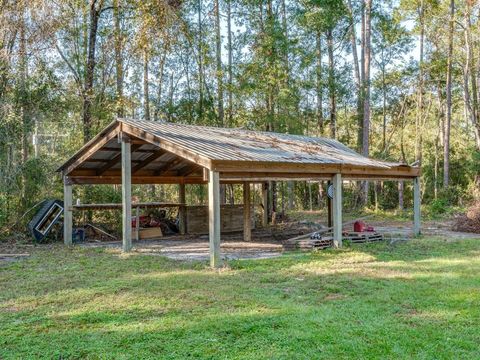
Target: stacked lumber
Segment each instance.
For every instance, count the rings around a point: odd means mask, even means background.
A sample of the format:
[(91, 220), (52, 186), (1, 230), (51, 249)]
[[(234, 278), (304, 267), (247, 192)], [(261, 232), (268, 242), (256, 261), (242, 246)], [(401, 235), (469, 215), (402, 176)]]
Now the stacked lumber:
[[(208, 206), (186, 206), (186, 219), (187, 233), (194, 234), (208, 234), (209, 230), (208, 210)], [(243, 205), (221, 205), (220, 209), (221, 217), (221, 232), (228, 232), (243, 231)], [(253, 230), (256, 226), (252, 220), (251, 226)], [(253, 214), (253, 206), (250, 213)]]
[(384, 235), (376, 232), (349, 232), (345, 234), (344, 233), (343, 238), (344, 240), (348, 240), (352, 242), (353, 243), (365, 243), (370, 242), (383, 241), (384, 239)]
[[(331, 233), (321, 235), (316, 233), (308, 238), (305, 236), (301, 236), (284, 241), (283, 248), (285, 251), (298, 250), (302, 250), (325, 249), (333, 246), (333, 238)], [(349, 241), (353, 243), (364, 243), (382, 241), (384, 240), (384, 235), (376, 232), (347, 232), (343, 234), (343, 241)]]
[(332, 237), (325, 237), (321, 239), (292, 239), (288, 240), (283, 243), (283, 249), (287, 251), (296, 250), (304, 250), (323, 249), (327, 248), (332, 247), (333, 242)]

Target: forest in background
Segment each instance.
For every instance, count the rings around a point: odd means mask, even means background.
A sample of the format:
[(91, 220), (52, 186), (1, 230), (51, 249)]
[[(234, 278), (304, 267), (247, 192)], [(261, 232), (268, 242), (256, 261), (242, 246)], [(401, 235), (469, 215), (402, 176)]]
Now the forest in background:
[[(116, 116), (159, 121), (229, 127), (336, 138), (366, 156), (421, 165), (422, 203), (441, 211), (453, 205), (466, 206), (479, 192), (480, 180), (480, 7), (474, 0), (407, 0), (387, 1), (365, 0), (61, 0), (0, 0), (0, 228), (3, 233), (29, 209), (45, 198), (62, 198), (62, 182), (55, 169)], [(352, 208), (402, 209), (411, 206), (411, 184), (391, 182), (345, 184), (346, 200)], [(323, 204), (323, 190), (319, 183), (278, 183), (270, 186), (274, 208), (315, 208)], [(120, 201), (118, 186), (76, 187), (74, 196), (93, 202)], [(176, 200), (177, 188), (171, 185), (134, 187), (133, 194), (145, 200)], [(187, 191), (187, 202), (198, 204), (207, 198), (203, 186), (191, 186)], [(241, 188), (226, 187), (228, 202), (241, 199)]]

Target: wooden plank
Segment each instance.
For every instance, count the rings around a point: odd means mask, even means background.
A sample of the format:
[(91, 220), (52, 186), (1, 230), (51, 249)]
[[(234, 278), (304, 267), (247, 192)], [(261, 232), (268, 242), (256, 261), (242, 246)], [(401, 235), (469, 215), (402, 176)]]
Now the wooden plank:
[[(189, 234), (208, 234), (209, 230), (209, 225), (207, 220), (209, 215), (208, 210), (208, 206), (198, 205), (200, 206), (186, 206), (186, 232)], [(232, 205), (228, 204), (224, 205), (220, 204), (221, 233), (239, 232), (243, 231), (243, 204)], [(255, 227), (252, 223), (252, 229)], [(250, 209), (251, 214), (253, 209)]]
[(68, 180), (69, 179), (64, 179), (64, 245), (72, 245), (72, 237), (73, 219), (73, 215), (71, 210), (72, 202), (73, 202), (72, 195), (72, 186)]
[[(135, 176), (131, 178), (132, 184), (181, 184), (179, 183), (188, 184), (206, 184), (207, 182), (200, 176), (181, 177), (177, 176)], [(123, 179), (119, 176), (71, 176), (69, 178), (73, 184), (121, 184)]]
[(156, 170), (154, 174), (157, 176), (162, 176), (160, 175), (164, 174), (177, 165), (181, 163), (184, 159), (177, 157), (175, 157), (162, 166), (161, 168)]
[[(101, 175), (114, 166), (120, 162), (122, 157), (122, 153), (120, 150), (120, 152), (116, 154), (110, 159), (109, 159), (107, 163), (97, 170), (96, 171), (96, 175)], [(135, 152), (136, 150), (142, 146), (143, 145), (136, 144), (135, 145), (131, 145), (131, 153)]]
[(244, 241), (250, 242), (251, 240), (251, 214), (250, 209), (251, 211), (250, 198), (250, 184), (246, 182), (243, 185), (243, 225)]
[(201, 167), (195, 164), (193, 164), (191, 165), (186, 167), (178, 171), (178, 176), (187, 176), (195, 172), (196, 171), (200, 171), (201, 169)]
[(135, 224), (136, 240), (138, 241), (140, 238), (139, 234), (140, 226), (139, 205), (138, 207), (138, 204), (135, 208), (136, 212), (136, 220)]
[(262, 225), (263, 227), (267, 227), (268, 225), (268, 185), (267, 183), (263, 183), (262, 186), (262, 206), (263, 210), (262, 215)]
[(333, 190), (333, 239), (334, 247), (342, 247), (342, 174), (337, 174), (332, 178)]
[(219, 173), (217, 172), (211, 171), (209, 177), (208, 189), (209, 211), (209, 231), (210, 253), (210, 263), (211, 267), (216, 268), (221, 267), (220, 248), (220, 200), (219, 177)]
[(122, 138), (122, 142), (121, 146), (122, 150), (122, 248), (124, 252), (128, 252), (132, 249), (132, 244), (131, 209), (132, 204), (131, 203), (131, 145), (128, 141), (128, 139)]
[(253, 164), (249, 166), (249, 162), (245, 161), (243, 164), (239, 165), (237, 169), (224, 170), (220, 172), (222, 179), (268, 179), (279, 180), (283, 179), (312, 180), (326, 180), (337, 173), (341, 173), (345, 179), (394, 179), (410, 179), (419, 175), (419, 171), (414, 170), (406, 171), (400, 168), (386, 169), (358, 168), (354, 168), (347, 166), (308, 164), (286, 164), (289, 166), (283, 166), (272, 164), (261, 165), (257, 164)]
[(160, 227), (153, 227), (151, 228), (144, 228), (140, 230), (139, 237), (140, 240), (149, 239), (153, 239), (163, 237), (163, 235), (162, 231)]
[[(121, 151), (121, 147), (117, 147), (105, 146), (98, 150), (100, 152), (106, 151), (109, 152), (116, 152)], [(150, 153), (155, 150), (149, 149), (137, 149), (136, 152), (139, 153)]]
[(179, 207), (179, 228), (180, 234), (185, 234), (186, 232), (186, 210), (185, 206), (186, 202), (186, 193), (185, 184), (179, 184), (179, 202), (185, 205), (183, 205)]
[(332, 218), (333, 212), (333, 205), (332, 200), (328, 195), (328, 189), (331, 184), (331, 183), (330, 179), (327, 183), (327, 192), (326, 190), (327, 196), (327, 210), (328, 214), (327, 219), (327, 224), (329, 228), (332, 228), (333, 226), (333, 216)]
[(420, 177), (416, 177), (413, 181), (414, 193), (414, 200), (413, 198), (414, 206), (414, 226), (413, 233), (414, 231), (414, 236), (419, 236), (421, 233), (421, 204), (420, 183)]
[[(105, 203), (103, 204), (86, 204), (74, 205), (70, 207), (72, 211), (99, 210), (108, 210), (123, 209), (123, 203)], [(147, 208), (166, 208), (179, 207), (186, 204), (178, 203), (151, 202), (139, 202), (137, 203), (132, 203), (132, 207)]]
[(161, 149), (154, 152), (149, 156), (140, 162), (132, 168), (132, 174), (134, 174), (140, 170), (166, 153), (164, 150)]
[(420, 168), (407, 166), (376, 167), (370, 166), (358, 166), (346, 164), (299, 163), (287, 162), (250, 161), (212, 160), (213, 169), (222, 173), (224, 177), (234, 176), (239, 173), (248, 173), (250, 177), (255, 173), (290, 173), (292, 178), (299, 174), (303, 177), (307, 174), (323, 174), (321, 173), (332, 174), (340, 173), (343, 175), (357, 175), (362, 176), (366, 175), (383, 176), (400, 176), (410, 178), (420, 175)]

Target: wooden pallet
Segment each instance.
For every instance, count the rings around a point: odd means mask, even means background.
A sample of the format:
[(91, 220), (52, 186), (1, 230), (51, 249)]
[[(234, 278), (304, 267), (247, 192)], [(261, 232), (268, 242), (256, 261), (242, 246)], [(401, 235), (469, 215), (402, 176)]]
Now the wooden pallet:
[(300, 239), (292, 241), (288, 241), (284, 242), (283, 246), (284, 250), (302, 250), (323, 249), (332, 247), (333, 242), (331, 237), (327, 237), (322, 239)]
[[(292, 250), (301, 250), (324, 249), (329, 248), (333, 246), (333, 237), (329, 234), (321, 238), (323, 239), (294, 239), (288, 240), (283, 243), (283, 249), (287, 251)], [(343, 234), (343, 240), (349, 241), (353, 243), (363, 243), (383, 241), (385, 237), (381, 234), (376, 232), (349, 232)]]
[(348, 233), (343, 235), (343, 239), (351, 241), (353, 243), (363, 243), (372, 242), (383, 241), (384, 239), (384, 235), (376, 232), (350, 232)]

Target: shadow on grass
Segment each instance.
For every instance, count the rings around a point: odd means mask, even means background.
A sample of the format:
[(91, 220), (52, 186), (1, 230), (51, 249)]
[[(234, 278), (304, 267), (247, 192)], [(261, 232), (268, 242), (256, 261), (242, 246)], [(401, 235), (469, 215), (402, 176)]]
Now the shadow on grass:
[(480, 269), (478, 257), (480, 243), (473, 240), (455, 242), (421, 239), (392, 247), (385, 244), (358, 245), (342, 250), (331, 250), (311, 254), (292, 253), (273, 259), (228, 262), (229, 267), (218, 272), (206, 268), (206, 263), (173, 261), (157, 256), (135, 255), (124, 258), (97, 250), (75, 250), (37, 256), (20, 264), (13, 264), (1, 274), (0, 315), (0, 358), (34, 357), (93, 358), (302, 358), (306, 359), (348, 357), (367, 358), (404, 357), (439, 358), (478, 357), (478, 343), (480, 331), (479, 280), (475, 275)]

